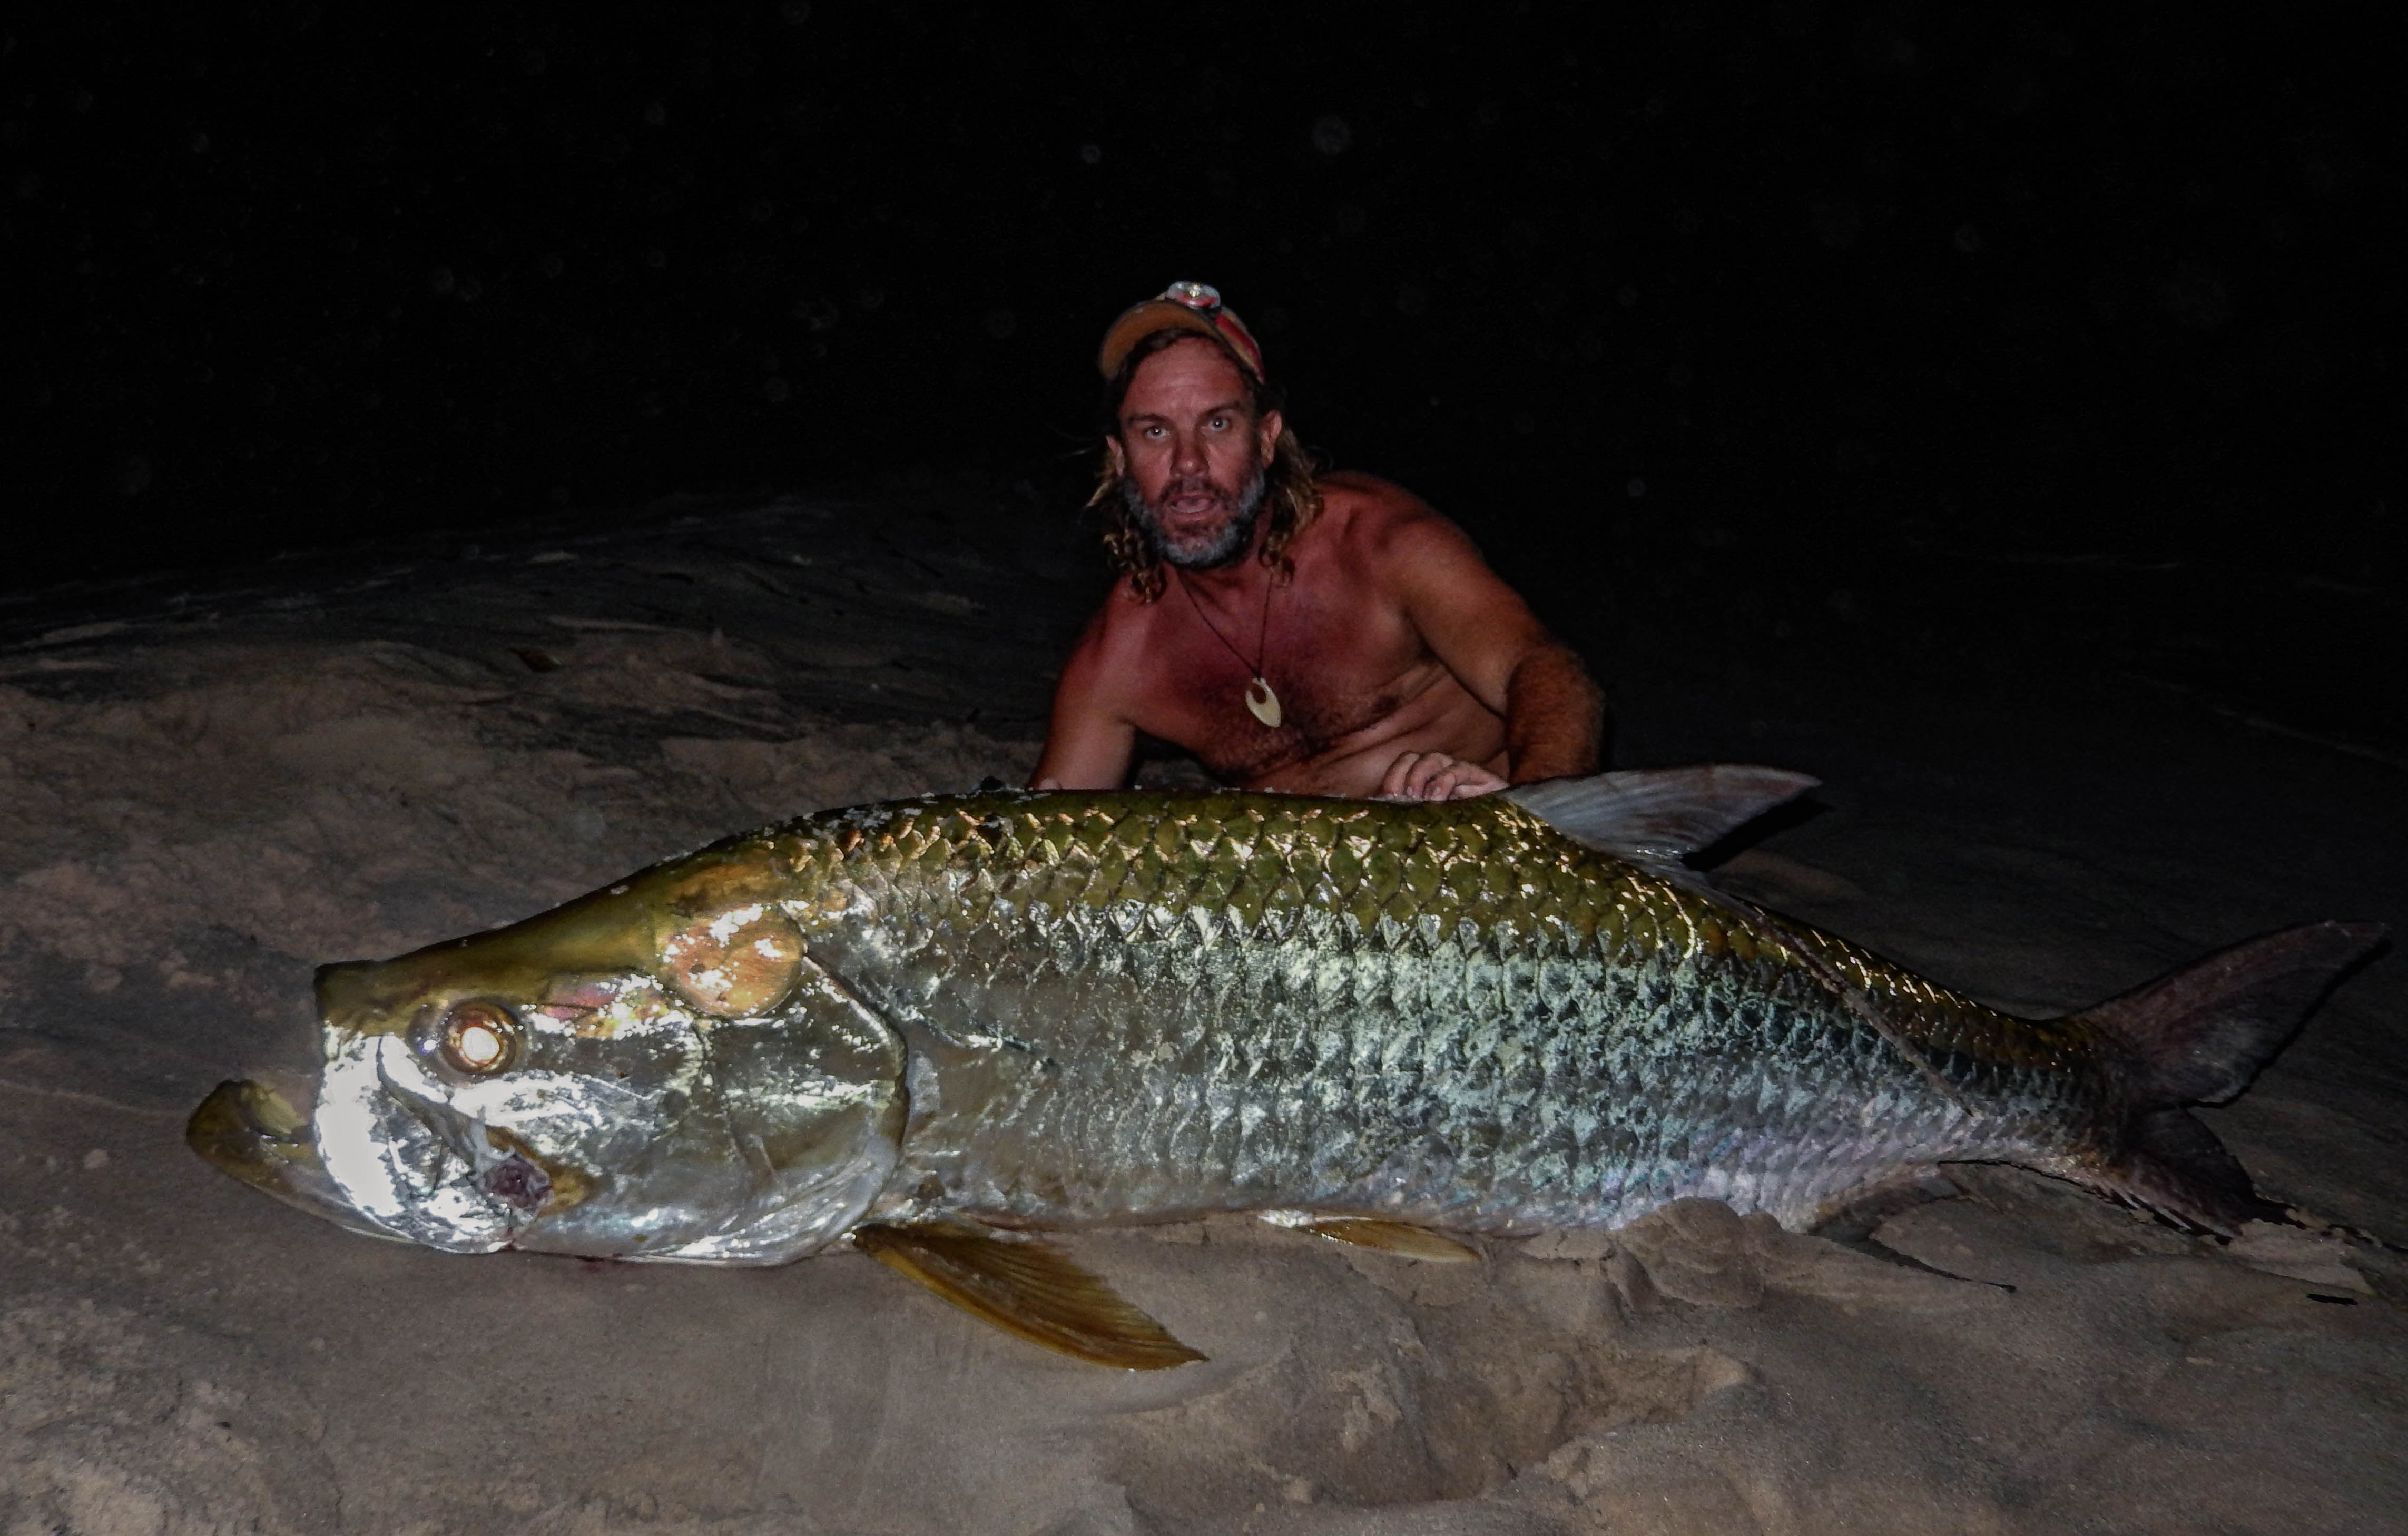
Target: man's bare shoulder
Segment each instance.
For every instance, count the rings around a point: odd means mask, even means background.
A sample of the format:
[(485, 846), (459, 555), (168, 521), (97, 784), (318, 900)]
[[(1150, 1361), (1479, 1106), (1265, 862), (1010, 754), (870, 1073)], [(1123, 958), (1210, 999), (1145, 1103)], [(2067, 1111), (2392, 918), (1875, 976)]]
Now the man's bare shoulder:
[(1330, 541), (1359, 557), (1383, 558), (1414, 554), (1430, 544), (1469, 547), (1467, 538), (1455, 524), (1414, 493), (1383, 479), (1354, 471), (1339, 471), (1319, 478)]
[(1348, 521), (1439, 516), (1432, 508), (1413, 492), (1384, 479), (1359, 471), (1330, 471), (1316, 478), (1316, 485), (1323, 494), (1325, 514)]
[(1089, 619), (1065, 665), (1066, 675), (1076, 670), (1094, 678), (1124, 676), (1148, 654), (1161, 604), (1140, 601), (1127, 577), (1118, 579)]

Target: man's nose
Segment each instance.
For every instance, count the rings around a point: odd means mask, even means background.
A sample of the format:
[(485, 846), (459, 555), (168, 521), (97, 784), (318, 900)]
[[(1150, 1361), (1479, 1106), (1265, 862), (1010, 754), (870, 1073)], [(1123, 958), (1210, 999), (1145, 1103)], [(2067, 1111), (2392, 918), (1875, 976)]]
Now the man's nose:
[(1174, 434), (1172, 467), (1175, 473), (1183, 474), (1200, 472), (1209, 467), (1203, 449), (1201, 436), (1190, 433)]

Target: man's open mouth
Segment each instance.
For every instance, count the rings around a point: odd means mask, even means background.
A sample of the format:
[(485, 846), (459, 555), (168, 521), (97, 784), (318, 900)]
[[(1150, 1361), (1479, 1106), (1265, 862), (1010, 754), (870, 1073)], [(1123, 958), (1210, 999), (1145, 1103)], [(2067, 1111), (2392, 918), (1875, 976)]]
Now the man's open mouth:
[(1232, 507), (1232, 499), (1215, 489), (1180, 491), (1165, 496), (1161, 504), (1163, 512), (1167, 517), (1196, 518), (1225, 512)]

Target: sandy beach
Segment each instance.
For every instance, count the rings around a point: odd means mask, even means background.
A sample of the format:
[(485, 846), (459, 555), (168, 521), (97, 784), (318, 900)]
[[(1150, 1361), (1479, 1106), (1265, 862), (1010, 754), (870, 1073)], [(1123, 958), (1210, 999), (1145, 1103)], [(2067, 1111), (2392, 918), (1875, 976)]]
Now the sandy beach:
[[(856, 1253), (755, 1271), (443, 1254), (354, 1237), (243, 1189), (185, 1149), (182, 1120), (218, 1080), (310, 1054), (309, 971), (508, 922), (718, 835), (820, 807), (1025, 778), (1037, 752), (1053, 669), (1097, 589), (1093, 555), (1071, 522), (941, 490), (874, 500), (692, 501), (629, 516), (302, 555), (237, 572), (55, 592), (0, 610), (0, 1530), (79, 1532), (1010, 1533), (2354, 1532), (2408, 1529), (2408, 1267), (2395, 1249), (2314, 1227), (2256, 1227), (2234, 1245), (2192, 1238), (2036, 1175), (1985, 1167), (1877, 1234), (1920, 1271), (1691, 1201), (1624, 1231), (1491, 1243), (1478, 1265), (1424, 1266), (1240, 1219), (1070, 1237), (1071, 1251), (1211, 1358), (1164, 1373), (1115, 1373), (1042, 1353), (952, 1310)], [(2329, 916), (2408, 925), (2402, 768), (2380, 753), (2267, 727), (2142, 680), (1934, 686), (1919, 667), (1836, 668), (1820, 650), (1684, 631), (1636, 600), (1589, 650), (1616, 692), (1618, 767), (1752, 760), (1818, 774), (1825, 789), (1717, 871), (1729, 887), (2019, 1012), (2051, 1013), (2110, 996), (2215, 946)], [(2252, 1090), (2207, 1117), (2270, 1195), (2323, 1220), (2408, 1244), (2408, 969), (2390, 953), (2349, 979)]]

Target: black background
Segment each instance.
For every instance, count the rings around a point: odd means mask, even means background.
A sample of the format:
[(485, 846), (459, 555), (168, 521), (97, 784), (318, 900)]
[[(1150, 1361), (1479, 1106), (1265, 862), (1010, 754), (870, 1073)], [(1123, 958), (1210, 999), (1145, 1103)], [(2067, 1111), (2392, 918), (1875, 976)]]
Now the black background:
[(2064, 631), (2074, 644), (2220, 652), (2200, 675), (2264, 669), (2269, 691), (2349, 674), (2401, 606), (2400, 452), (2408, 416), (2401, 286), (2399, 59), (2379, 7), (1779, 3), (1225, 8), (788, 4), (667, 7), (633, 22), (563, 5), (488, 5), (466, 18), (371, 7), (21, 7), (0, 39), (9, 338), (4, 361), (11, 587), (640, 502), (670, 490), (750, 492), (868, 480), (974, 486), (999, 517), (1075, 518), (1091, 458), (1095, 342), (1115, 311), (1179, 277), (1215, 282), (1256, 330), (1305, 439), (1335, 463), (1396, 477), (1454, 514), (1571, 632), (1638, 587), (1775, 640), (1823, 628), (1972, 656), (1985, 624)]

